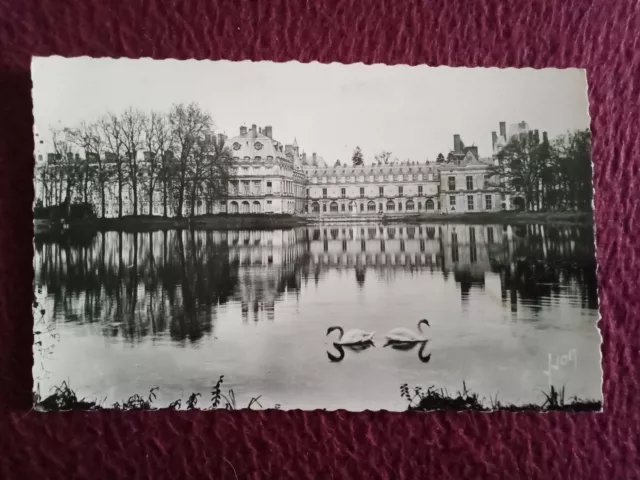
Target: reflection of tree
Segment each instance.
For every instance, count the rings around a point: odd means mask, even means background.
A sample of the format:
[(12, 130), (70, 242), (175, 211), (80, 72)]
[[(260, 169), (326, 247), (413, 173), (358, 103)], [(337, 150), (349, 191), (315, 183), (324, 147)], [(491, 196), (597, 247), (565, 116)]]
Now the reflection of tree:
[(78, 243), (76, 238), (36, 238), (38, 282), (46, 286), (49, 297), (53, 300), (53, 311), (57, 318), (88, 323), (102, 323), (106, 334), (120, 334), (132, 341), (138, 338), (167, 331), (174, 340), (197, 340), (210, 331), (215, 308), (231, 299), (238, 278), (237, 267), (229, 262), (229, 251), (226, 241), (215, 241), (212, 232), (165, 232), (143, 233), (97, 233), (90, 242)]
[(596, 265), (593, 232), (590, 227), (548, 227), (529, 225), (519, 229), (514, 236), (513, 249), (506, 259), (492, 258), (492, 270), (501, 276), (503, 300), (509, 295), (512, 300), (518, 297), (534, 308), (542, 308), (541, 299), (564, 295), (567, 290), (582, 299), (582, 308), (597, 309)]
[(364, 271), (371, 269), (381, 281), (392, 282), (398, 270), (442, 272), (445, 281), (452, 275), (459, 287), (463, 302), (474, 288), (484, 289), (486, 272), (500, 273), (504, 300), (511, 299), (512, 308), (517, 308), (518, 298), (535, 307), (540, 305), (543, 298), (568, 294), (582, 298), (584, 308), (596, 308), (597, 304), (593, 234), (591, 227), (523, 225), (512, 226), (492, 225), (437, 225), (403, 226), (397, 224), (390, 226), (355, 228), (309, 229), (310, 271), (317, 284), (328, 269), (354, 268), (357, 284), (364, 285)]
[(402, 228), (396, 225), (385, 229), (342, 229), (338, 232), (301, 229), (284, 233), (261, 232), (171, 231), (134, 233), (103, 232), (88, 234), (82, 231), (68, 232), (60, 236), (40, 235), (36, 237), (36, 283), (46, 288), (48, 305), (47, 312), (54, 319), (100, 325), (105, 335), (121, 336), (132, 342), (149, 335), (167, 334), (175, 341), (196, 341), (212, 331), (218, 306), (233, 301), (239, 303), (244, 318), (274, 320), (276, 303), (285, 295), (293, 293), (297, 298), (302, 284), (322, 282), (328, 270), (354, 270), (356, 284), (365, 289), (367, 272), (379, 281), (393, 282), (397, 272), (441, 272), (445, 280), (452, 278), (459, 287), (463, 302), (473, 289), (483, 289), (485, 273), (490, 272), (500, 275), (503, 301), (516, 310), (519, 302), (540, 309), (545, 298), (568, 295), (582, 299), (583, 308), (596, 309), (597, 299), (593, 229), (579, 227), (523, 226), (518, 228), (491, 226), (454, 226), (439, 226)]

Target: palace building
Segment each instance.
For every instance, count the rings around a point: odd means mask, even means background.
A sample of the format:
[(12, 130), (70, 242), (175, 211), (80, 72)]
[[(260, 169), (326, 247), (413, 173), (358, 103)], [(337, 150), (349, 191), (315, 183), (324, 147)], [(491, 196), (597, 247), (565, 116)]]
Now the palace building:
[[(506, 123), (500, 122), (499, 134), (492, 132), (493, 151), (491, 157), (480, 157), (477, 146), (465, 146), (459, 134), (453, 135), (453, 148), (446, 157), (441, 154), (435, 162), (404, 161), (397, 163), (354, 166), (343, 165), (329, 166), (320, 155), (302, 153), (296, 140), (289, 144), (284, 144), (274, 138), (272, 127), (240, 126), (237, 136), (217, 136), (233, 154), (227, 197), (213, 200), (199, 197), (184, 202), (182, 216), (225, 213), (236, 214), (251, 214), (272, 213), (306, 216), (314, 220), (336, 220), (354, 218), (376, 218), (382, 215), (391, 217), (413, 215), (421, 212), (443, 214), (516, 209), (517, 195), (506, 195), (495, 170), (500, 152), (513, 136), (534, 134), (525, 122), (513, 125), (507, 134)], [(40, 180), (57, 168), (64, 168), (75, 162), (83, 161), (78, 153), (69, 153), (61, 162), (60, 155), (48, 154), (45, 162), (37, 140), (36, 196), (42, 199), (47, 195), (54, 198), (44, 201), (45, 206), (63, 201), (63, 191), (51, 193), (56, 184), (42, 186)], [(177, 216), (177, 203), (173, 197), (169, 200), (158, 182), (152, 195), (138, 194), (138, 214)], [(101, 194), (97, 189), (77, 188), (72, 202), (87, 200), (93, 204), (97, 215), (102, 216)], [(114, 181), (106, 190), (105, 217), (117, 217), (119, 208), (118, 189)], [(131, 184), (125, 181), (122, 185), (122, 215), (134, 214)], [(143, 167), (147, 157), (142, 153), (139, 162)], [(88, 169), (94, 168), (94, 160), (88, 158)], [(109, 163), (111, 155), (106, 154), (103, 163)]]

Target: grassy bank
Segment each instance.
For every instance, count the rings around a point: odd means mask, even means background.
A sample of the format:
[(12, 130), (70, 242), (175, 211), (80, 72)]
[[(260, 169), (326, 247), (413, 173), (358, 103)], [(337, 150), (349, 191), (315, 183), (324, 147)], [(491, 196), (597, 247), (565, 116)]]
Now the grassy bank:
[(551, 386), (549, 392), (541, 392), (542, 403), (536, 404), (515, 405), (502, 403), (496, 396), (487, 400), (472, 392), (468, 391), (463, 381), (463, 390), (452, 394), (443, 389), (439, 389), (433, 386), (426, 389), (419, 387), (410, 388), (406, 383), (400, 387), (401, 395), (408, 403), (408, 411), (465, 411), (469, 410), (485, 412), (497, 410), (516, 412), (598, 412), (602, 410), (602, 402), (593, 400), (585, 400), (574, 397), (566, 400), (564, 387), (559, 390)]
[[(90, 229), (102, 231), (118, 231), (137, 232), (194, 228), (198, 229), (233, 230), (251, 229), (256, 230), (264, 230), (282, 228), (292, 228), (317, 223), (319, 219), (308, 219), (288, 214), (218, 214), (214, 215), (204, 215), (186, 218), (167, 218), (159, 216), (139, 215), (119, 218), (89, 219), (72, 221), (68, 223), (69, 228), (78, 229)], [(500, 212), (490, 212), (439, 214), (418, 213), (405, 216), (383, 217), (358, 217), (327, 219), (325, 223), (341, 223), (358, 221), (369, 222), (380, 222), (384, 224), (405, 223), (413, 224), (428, 223), (493, 224), (517, 225), (522, 224), (575, 225), (593, 225), (593, 214), (589, 212), (524, 212), (502, 211)], [(61, 230), (61, 224), (36, 219), (34, 226), (36, 233)]]
[[(154, 405), (158, 387), (151, 388), (146, 396), (136, 394), (123, 401), (108, 404), (104, 401), (90, 400), (79, 398), (65, 381), (61, 386), (54, 388), (54, 393), (43, 399), (38, 392), (34, 392), (33, 397), (34, 409), (41, 412), (60, 411), (96, 411), (110, 409), (127, 411), (132, 410), (153, 410), (160, 409)], [(233, 410), (245, 408), (251, 409), (255, 406), (263, 408), (259, 401), (260, 397), (252, 397), (246, 406), (238, 405), (234, 392), (231, 388), (225, 393), (222, 389), (224, 376), (220, 376), (218, 380), (213, 384), (208, 402), (200, 393), (193, 393), (183, 402), (181, 398), (172, 402), (163, 409), (179, 410), (184, 409), (188, 410), (195, 409), (205, 410), (216, 409), (222, 409)], [(278, 409), (279, 405), (274, 406)]]
[(566, 225), (586, 225), (593, 224), (593, 212), (527, 212), (505, 211), (498, 211), (496, 212), (452, 213), (444, 215), (440, 214), (435, 214), (421, 213), (406, 220), (413, 223), (423, 222), (446, 223), (485, 224), (507, 224), (511, 225), (522, 224), (543, 224)]
[[(497, 410), (516, 412), (598, 412), (602, 410), (602, 402), (593, 400), (584, 400), (576, 398), (566, 399), (564, 388), (558, 390), (552, 386), (549, 392), (541, 392), (541, 404), (516, 405), (503, 403), (495, 397), (487, 400), (474, 393), (468, 391), (463, 381), (463, 390), (450, 395), (445, 389), (438, 389), (433, 386), (426, 389), (419, 387), (410, 388), (404, 383), (400, 388), (400, 394), (408, 403), (407, 411), (474, 411), (485, 412)], [(61, 386), (54, 388), (54, 393), (43, 399), (39, 393), (34, 393), (34, 408), (40, 412), (57, 411), (92, 411), (108, 409), (121, 410), (154, 410), (159, 409), (154, 404), (158, 387), (152, 388), (146, 396), (136, 394), (123, 401), (109, 404), (105, 400), (101, 401), (79, 398), (65, 381)], [(251, 409), (255, 407), (263, 408), (259, 401), (261, 396), (251, 398), (246, 405), (239, 404), (232, 389), (223, 392), (222, 387), (224, 376), (220, 376), (213, 385), (208, 399), (200, 393), (191, 393), (185, 401), (179, 398), (162, 409), (183, 410), (199, 409), (204, 410), (221, 409), (234, 410), (246, 408)], [(280, 405), (275, 405), (274, 409), (280, 409)]]
[(69, 228), (92, 228), (103, 231), (120, 231), (135, 232), (192, 228), (201, 229), (230, 230), (242, 229), (263, 230), (278, 228), (289, 228), (306, 224), (305, 220), (289, 214), (217, 214), (215, 215), (204, 215), (186, 218), (168, 218), (157, 216), (140, 215), (136, 216), (127, 216), (120, 218), (112, 218), (98, 219), (87, 221), (73, 222), (69, 224)]

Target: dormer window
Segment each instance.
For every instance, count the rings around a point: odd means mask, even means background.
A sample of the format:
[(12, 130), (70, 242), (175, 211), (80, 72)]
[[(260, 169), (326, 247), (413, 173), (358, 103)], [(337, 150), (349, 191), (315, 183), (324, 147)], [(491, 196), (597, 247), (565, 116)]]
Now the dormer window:
[(261, 150), (263, 148), (263, 144), (260, 142), (256, 142), (255, 141), (254, 146), (256, 150)]
[(234, 142), (233, 147), (233, 149), (237, 151), (238, 150), (242, 147), (241, 146), (238, 142)]

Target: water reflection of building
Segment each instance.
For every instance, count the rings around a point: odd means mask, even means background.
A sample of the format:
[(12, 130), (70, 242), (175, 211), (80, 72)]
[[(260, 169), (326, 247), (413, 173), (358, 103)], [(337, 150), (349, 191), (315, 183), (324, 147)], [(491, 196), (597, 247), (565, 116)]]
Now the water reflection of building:
[(307, 228), (308, 235), (311, 241), (309, 249), (310, 261), (313, 265), (332, 266), (378, 267), (393, 266), (420, 266), (439, 267), (442, 263), (437, 226), (381, 226), (374, 224), (363, 224), (356, 227)]
[(302, 230), (279, 230), (275, 231), (228, 231), (229, 260), (231, 264), (237, 265), (239, 282), (234, 293), (234, 300), (241, 302), (242, 317), (245, 322), (251, 316), (255, 322), (262, 318), (272, 321), (275, 317), (275, 302), (284, 292), (299, 292), (301, 279), (300, 264), (306, 253), (306, 247)]
[(84, 238), (73, 232), (62, 238), (36, 236), (35, 272), (37, 286), (45, 287), (50, 303), (46, 309), (61, 320), (88, 323), (123, 322), (117, 333), (130, 341), (167, 332), (174, 341), (194, 341), (211, 332), (220, 307), (230, 302), (238, 302), (243, 320), (274, 319), (279, 302), (296, 300), (303, 284), (310, 279), (318, 282), (327, 270), (349, 270), (355, 273), (354, 281), (366, 288), (368, 269), (391, 276), (400, 271), (424, 271), (456, 281), (463, 301), (475, 289), (484, 290), (487, 273), (499, 280), (501, 293), (495, 296), (507, 308), (516, 309), (524, 303), (535, 308), (543, 308), (545, 299), (567, 295), (581, 299), (583, 308), (597, 308), (597, 297), (593, 232), (591, 228), (566, 227), (429, 224), (401, 225), (358, 224), (306, 227), (285, 231), (172, 231), (139, 233), (103, 232)]

